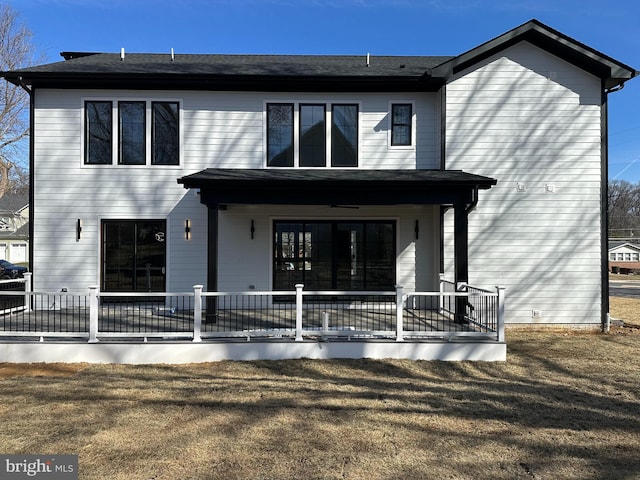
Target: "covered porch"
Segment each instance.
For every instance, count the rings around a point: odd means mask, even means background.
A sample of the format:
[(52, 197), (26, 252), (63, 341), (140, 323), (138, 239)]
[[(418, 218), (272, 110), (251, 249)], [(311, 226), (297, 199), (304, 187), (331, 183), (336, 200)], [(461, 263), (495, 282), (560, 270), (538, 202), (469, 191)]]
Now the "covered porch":
[[(291, 289), (299, 283), (312, 290), (392, 290), (400, 283), (407, 287), (406, 279), (401, 279), (398, 270), (399, 248), (396, 244), (396, 220), (383, 221), (398, 215), (402, 209), (428, 207), (439, 209), (435, 220), (437, 232), (431, 232), (431, 240), (440, 251), (440, 265), (428, 264), (425, 260), (433, 261), (437, 254), (424, 255), (429, 259), (414, 258), (412, 289), (426, 291), (416, 280), (419, 275), (432, 277), (426, 290), (435, 290), (438, 272), (443, 272), (443, 211), (452, 208), (454, 220), (453, 271), (446, 274), (452, 278), (457, 291), (464, 292), (469, 280), (468, 253), (468, 219), (478, 202), (479, 190), (489, 189), (497, 183), (495, 179), (454, 170), (414, 170), (306, 169), (273, 168), (256, 170), (234, 169), (209, 169), (178, 179), (185, 188), (197, 190), (202, 204), (207, 207), (207, 276), (206, 291), (219, 291), (221, 276), (226, 277), (229, 273), (220, 271), (221, 241), (228, 241), (229, 230), (221, 225), (221, 212), (240, 207), (272, 207), (272, 232), (265, 242), (272, 243), (271, 290)], [(324, 213), (323, 220), (305, 218), (278, 220), (282, 209), (297, 207), (338, 209), (349, 214)], [(405, 215), (404, 230), (405, 241), (417, 244), (419, 239), (429, 235), (429, 231), (417, 218), (408, 225)], [(384, 215), (376, 220), (363, 220), (362, 211), (376, 207), (384, 208)], [(255, 244), (242, 244), (242, 235), (237, 235), (229, 249), (237, 251), (255, 248)], [(215, 302), (207, 302), (207, 316), (214, 321), (217, 314)], [(457, 299), (457, 315), (464, 315), (465, 299)], [(256, 229), (252, 218), (249, 229), (252, 240)], [(375, 252), (366, 259), (360, 253), (367, 249)], [(368, 230), (372, 230), (373, 242), (365, 238)]]

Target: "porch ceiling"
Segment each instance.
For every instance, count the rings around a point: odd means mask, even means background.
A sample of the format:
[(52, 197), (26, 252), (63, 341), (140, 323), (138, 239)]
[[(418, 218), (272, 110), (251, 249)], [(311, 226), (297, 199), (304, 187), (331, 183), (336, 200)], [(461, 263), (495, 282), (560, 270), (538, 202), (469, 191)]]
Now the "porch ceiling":
[(200, 189), (201, 203), (211, 207), (227, 204), (261, 204), (336, 205), (367, 205), (434, 204), (438, 205), (471, 204), (476, 200), (478, 189), (490, 189), (497, 181), (492, 178), (454, 170), (399, 170), (327, 169), (273, 169), (208, 169), (177, 179), (178, 183), (189, 189), (193, 188)]

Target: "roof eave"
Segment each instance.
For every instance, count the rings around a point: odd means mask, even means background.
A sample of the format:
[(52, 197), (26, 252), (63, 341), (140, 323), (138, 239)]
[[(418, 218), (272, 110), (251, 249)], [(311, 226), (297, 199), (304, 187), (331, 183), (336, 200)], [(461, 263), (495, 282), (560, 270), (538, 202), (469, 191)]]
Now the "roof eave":
[(45, 73), (33, 72), (23, 75), (18, 72), (8, 72), (2, 76), (15, 85), (25, 84), (38, 88), (96, 88), (129, 89), (136, 88), (153, 89), (182, 88), (186, 89), (238, 91), (246, 90), (257, 91), (306, 91), (315, 90), (338, 91), (437, 91), (446, 81), (442, 78), (434, 78), (427, 74), (406, 76), (372, 75), (366, 76), (342, 76), (252, 75), (186, 74), (116, 73)]
[(619, 86), (628, 80), (638, 75), (637, 71), (629, 66), (591, 48), (547, 26), (536, 20), (532, 20), (460, 55), (433, 69), (434, 76), (445, 77), (449, 79), (454, 75), (482, 61), (511, 46), (523, 41), (528, 42), (604, 80), (604, 84), (607, 89)]

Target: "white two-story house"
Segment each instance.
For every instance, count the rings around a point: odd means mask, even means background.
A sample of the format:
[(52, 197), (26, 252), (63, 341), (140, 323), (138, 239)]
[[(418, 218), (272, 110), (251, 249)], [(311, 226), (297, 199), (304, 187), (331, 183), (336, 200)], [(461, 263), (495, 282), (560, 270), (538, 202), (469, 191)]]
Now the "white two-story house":
[(533, 20), (458, 56), (368, 56), (214, 55), (63, 52), (64, 61), (3, 73), (4, 78), (28, 90), (31, 96), (31, 268), (36, 291), (81, 290), (95, 284), (103, 292), (183, 291), (201, 283), (207, 291), (291, 290), (299, 283), (312, 290), (389, 290), (400, 284), (407, 291), (437, 291), (441, 274), (459, 284), (507, 288), (506, 323), (513, 325), (538, 324), (600, 326), (608, 312), (606, 213), (607, 159), (607, 97), (639, 73), (635, 69)]

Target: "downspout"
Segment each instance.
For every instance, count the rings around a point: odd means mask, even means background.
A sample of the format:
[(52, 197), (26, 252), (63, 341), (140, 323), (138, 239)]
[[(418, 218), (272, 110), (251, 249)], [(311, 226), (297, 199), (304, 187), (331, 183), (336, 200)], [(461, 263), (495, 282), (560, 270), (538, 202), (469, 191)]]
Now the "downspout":
[(608, 130), (608, 94), (620, 90), (624, 87), (624, 83), (610, 89), (605, 89), (603, 80), (601, 102), (601, 192), (601, 300), (601, 330), (608, 333), (610, 325), (610, 304), (609, 297), (610, 293), (609, 284), (608, 261), (608, 245), (609, 241), (608, 232)]

